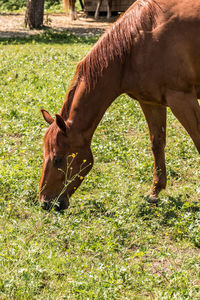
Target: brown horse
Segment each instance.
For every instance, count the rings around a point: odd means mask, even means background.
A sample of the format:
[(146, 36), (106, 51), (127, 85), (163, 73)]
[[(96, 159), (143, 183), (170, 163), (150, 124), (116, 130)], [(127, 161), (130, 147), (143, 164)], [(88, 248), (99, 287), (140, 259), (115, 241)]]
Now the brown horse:
[(44, 158), (42, 175), (40, 185), (40, 200), (47, 206), (57, 197), (59, 205), (58, 209), (66, 208), (69, 204), (69, 198), (81, 183), (83, 178), (92, 167), (93, 158), (90, 146), (93, 134), (106, 110), (119, 94), (126, 93), (138, 101), (144, 113), (148, 124), (154, 161), (154, 175), (149, 197), (149, 202), (156, 202), (160, 191), (166, 186), (166, 172), (164, 151), (166, 138), (166, 110), (168, 106), (190, 135), (198, 151), (200, 152), (200, 107), (197, 100), (200, 94), (200, 2), (195, 0), (139, 0), (134, 3), (102, 37), (82, 61), (78, 64), (77, 69), (60, 113), (54, 120), (46, 110), (42, 111), (44, 119), (50, 124), (44, 138)]
[[(75, 4), (76, 0), (63, 0), (64, 8), (66, 12), (67, 16), (68, 14), (68, 7), (70, 8), (71, 14), (71, 19), (74, 20), (77, 18), (76, 10), (75, 8)], [(112, 0), (106, 0), (107, 2), (107, 19), (110, 19), (111, 15)], [(97, 19), (99, 16), (99, 11), (102, 4), (102, 0), (97, 0), (97, 5), (95, 13), (95, 18)], [(82, 0), (79, 0), (82, 8), (83, 10), (84, 6)]]
[[(110, 19), (111, 15), (112, 0), (107, 0), (107, 19)], [(99, 11), (102, 4), (102, 0), (98, 0), (96, 9), (95, 14), (95, 19), (98, 19), (99, 15)]]
[[(68, 16), (69, 12), (69, 8), (70, 10), (71, 18), (72, 20), (76, 20), (77, 19), (77, 15), (75, 6), (76, 0), (63, 0), (63, 4), (65, 11)], [(81, 8), (84, 9), (84, 5), (82, 0), (79, 0), (81, 5)]]

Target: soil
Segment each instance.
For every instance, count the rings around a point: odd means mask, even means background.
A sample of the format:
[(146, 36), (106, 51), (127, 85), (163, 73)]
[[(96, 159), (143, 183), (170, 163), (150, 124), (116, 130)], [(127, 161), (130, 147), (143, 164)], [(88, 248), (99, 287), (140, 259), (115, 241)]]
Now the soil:
[[(77, 20), (72, 21), (70, 17), (63, 14), (45, 14), (44, 19), (44, 24), (46, 28), (50, 28), (56, 31), (61, 32), (65, 30), (68, 30), (73, 33), (80, 36), (85, 35), (94, 35), (101, 34), (115, 21), (116, 17), (112, 17), (109, 21), (104, 17), (100, 17), (97, 21), (92, 17), (87, 17), (84, 13), (80, 12), (77, 16)], [(39, 30), (30, 30), (24, 27), (24, 14), (0, 14), (0, 37), (22, 37), (30, 35), (35, 35), (41, 33), (45, 29)]]

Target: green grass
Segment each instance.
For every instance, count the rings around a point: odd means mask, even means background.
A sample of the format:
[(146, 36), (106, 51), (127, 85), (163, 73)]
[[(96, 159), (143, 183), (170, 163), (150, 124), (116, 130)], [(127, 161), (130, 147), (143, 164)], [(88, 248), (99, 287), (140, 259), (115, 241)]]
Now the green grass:
[[(0, 13), (24, 13), (26, 9), (26, 0), (0, 0)], [(64, 11), (63, 5), (63, 1), (61, 0), (45, 0), (44, 5), (45, 14), (46, 13), (63, 13)], [(76, 1), (76, 8), (79, 12), (81, 10), (81, 6), (79, 1)]]
[(0, 299), (162, 299), (200, 299), (200, 215), (199, 156), (191, 140), (169, 111), (166, 154), (168, 182), (167, 189), (161, 193), (161, 202), (156, 206), (147, 204), (146, 196), (151, 183), (153, 171), (153, 162), (146, 123), (137, 102), (124, 95), (118, 98), (109, 108), (94, 135), (92, 146), (95, 162), (93, 169), (71, 199), (69, 209), (62, 213), (43, 211), (38, 202), (38, 189), (42, 165), (42, 143), (46, 125), (39, 110), (43, 108), (54, 114), (59, 112), (67, 89), (73, 76), (76, 65), (88, 52), (96, 38), (78, 38), (66, 33), (60, 35), (48, 32), (43, 35), (26, 39), (1, 40), (0, 53), (0, 213)]

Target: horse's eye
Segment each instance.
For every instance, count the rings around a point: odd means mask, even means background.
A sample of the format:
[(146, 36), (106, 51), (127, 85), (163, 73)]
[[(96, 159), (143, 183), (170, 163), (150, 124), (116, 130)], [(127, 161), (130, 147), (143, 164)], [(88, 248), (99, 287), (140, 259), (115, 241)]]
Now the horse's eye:
[(57, 167), (58, 167), (62, 164), (63, 160), (63, 158), (61, 157), (54, 157), (53, 160), (53, 164)]

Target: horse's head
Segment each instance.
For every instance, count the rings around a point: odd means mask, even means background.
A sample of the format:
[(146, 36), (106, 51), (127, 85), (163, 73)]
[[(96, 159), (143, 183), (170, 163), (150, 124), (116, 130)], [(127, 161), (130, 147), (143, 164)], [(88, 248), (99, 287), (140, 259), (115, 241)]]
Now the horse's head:
[(43, 208), (48, 209), (55, 205), (56, 210), (61, 210), (67, 208), (69, 204), (69, 198), (75, 191), (81, 183), (86, 175), (90, 170), (92, 168), (93, 160), (92, 154), (90, 148), (90, 144), (81, 134), (77, 134), (73, 127), (69, 122), (65, 122), (60, 115), (56, 115), (55, 121), (46, 110), (42, 110), (43, 117), (50, 125), (45, 135), (44, 140), (43, 169), (40, 184), (39, 199), (43, 204)]

